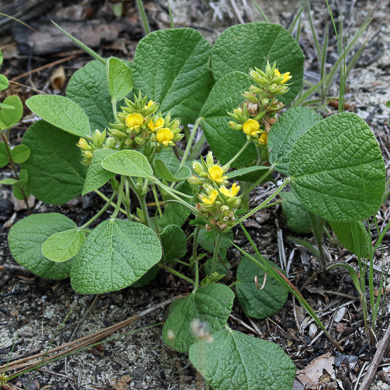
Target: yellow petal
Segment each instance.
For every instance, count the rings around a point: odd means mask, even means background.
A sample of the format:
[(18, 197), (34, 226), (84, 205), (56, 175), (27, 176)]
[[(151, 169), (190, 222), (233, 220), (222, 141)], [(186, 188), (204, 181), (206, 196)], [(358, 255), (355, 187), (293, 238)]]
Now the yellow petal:
[(208, 168), (209, 176), (212, 181), (217, 181), (217, 180), (222, 178), (223, 174), (223, 171), (221, 167), (217, 165), (213, 165), (212, 167)]
[(250, 135), (257, 132), (259, 130), (260, 126), (259, 122), (253, 119), (248, 119), (243, 125), (243, 130), (245, 134)]
[(156, 138), (158, 142), (163, 144), (164, 146), (168, 146), (171, 141), (173, 140), (174, 136), (173, 132), (170, 129), (166, 128), (163, 128), (159, 129), (156, 135)]
[(264, 133), (262, 133), (259, 139), (259, 144), (262, 145), (266, 145), (267, 143), (267, 139), (268, 135), (265, 131)]
[(236, 196), (238, 193), (240, 189), (240, 186), (237, 186), (236, 182), (235, 184), (234, 182), (230, 191), (232, 195), (232, 196)]
[(136, 128), (143, 124), (144, 118), (142, 114), (138, 113), (132, 113), (134, 114), (129, 114), (127, 115), (125, 120), (126, 124), (127, 127), (131, 129)]

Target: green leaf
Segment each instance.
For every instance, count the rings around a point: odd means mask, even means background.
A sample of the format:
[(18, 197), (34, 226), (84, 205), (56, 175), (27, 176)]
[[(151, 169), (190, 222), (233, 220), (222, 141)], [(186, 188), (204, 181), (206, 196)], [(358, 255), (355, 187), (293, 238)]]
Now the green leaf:
[(173, 117), (179, 117), (184, 124), (193, 123), (198, 118), (200, 110), (209, 93), (213, 83), (212, 73), (209, 68), (209, 63), (212, 47), (200, 33), (193, 29), (187, 28), (163, 30), (153, 32), (144, 37), (138, 44), (134, 58), (133, 78), (135, 90), (141, 90), (144, 95), (160, 104), (160, 109), (164, 115), (170, 111)]
[(189, 358), (191, 362), (211, 386), (215, 390), (240, 390), (244, 389), (269, 390), (292, 390), (295, 376), (295, 366), (283, 349), (276, 344), (246, 335), (238, 331), (223, 329), (213, 335), (213, 340), (205, 339), (198, 342), (191, 346), (189, 353)]
[(10, 250), (15, 260), (21, 265), (25, 267), (38, 276), (44, 278), (58, 280), (69, 278), (72, 260), (64, 263), (57, 264), (45, 258), (42, 253), (42, 244), (53, 234), (75, 228), (76, 224), (64, 215), (56, 213), (49, 213), (47, 214), (38, 214), (29, 216), (19, 221), (11, 228), (8, 239)]
[(263, 181), (268, 181), (272, 180), (271, 167), (267, 166), (253, 166), (249, 167), (241, 168), (240, 169), (233, 171), (227, 173), (226, 175), (229, 179), (233, 179), (241, 181), (251, 182), (255, 182), (262, 176), (266, 175)]
[(164, 258), (166, 262), (171, 264), (175, 262), (175, 260), (180, 259), (186, 255), (187, 251), (187, 239), (185, 234), (183, 230), (177, 225), (167, 225), (160, 234), (161, 243), (163, 248), (163, 252)]
[(67, 97), (77, 103), (85, 112), (89, 116), (90, 125), (92, 130), (98, 129), (102, 131), (110, 126), (108, 125), (114, 122), (113, 112), (106, 74), (106, 69), (104, 65), (98, 61), (91, 61), (82, 68), (73, 74), (69, 82), (66, 93)]
[(71, 273), (71, 280), (72, 288), (77, 292), (85, 294), (99, 294), (119, 290), (129, 286), (143, 276), (153, 265), (157, 264), (162, 255), (160, 243), (155, 233), (149, 228), (139, 223), (120, 220), (107, 220), (98, 225), (88, 237), (75, 258)]
[(276, 170), (284, 174), (287, 174), (291, 152), (297, 139), (310, 128), (322, 120), (322, 117), (312, 110), (307, 108), (300, 107), (291, 109), (283, 114), (272, 127), (267, 139), (270, 161)]
[(186, 297), (176, 302), (165, 323), (163, 329), (163, 340), (168, 346), (177, 351), (183, 353), (188, 352), (190, 346), (198, 340), (200, 336), (198, 329), (200, 327), (210, 335), (223, 328), (226, 323), (232, 308), (234, 298), (234, 294), (231, 289), (224, 285), (220, 284), (213, 284), (198, 289)]
[(9, 97), (4, 100), (4, 104), (12, 107), (12, 109), (6, 108), (3, 107), (0, 113), (0, 131), (5, 129), (10, 128), (19, 122), (23, 115), (23, 105), (19, 97), (15, 95)]
[(342, 223), (334, 222), (330, 222), (330, 225), (341, 245), (345, 247), (349, 251), (361, 257), (368, 257), (369, 251), (371, 244), (370, 236), (369, 236), (364, 225), (360, 220), (356, 222)]
[[(215, 250), (215, 241), (216, 235), (214, 231), (208, 231), (206, 228), (202, 227), (199, 232), (198, 240), (198, 244), (205, 250), (213, 254)], [(232, 242), (234, 239), (232, 230), (229, 232), (224, 234), (221, 239), (220, 246), (220, 253), (224, 258), (228, 249), (232, 246)]]
[(340, 113), (323, 120), (310, 129), (298, 139), (293, 149), (290, 160), (289, 171), (291, 178), (291, 188), (296, 196), (310, 212), (330, 221), (339, 222), (351, 222), (365, 219), (376, 213), (381, 203), (385, 188), (386, 173), (384, 163), (379, 146), (371, 130), (364, 120), (352, 113)]
[(71, 134), (81, 137), (89, 136), (91, 134), (89, 120), (87, 115), (80, 106), (70, 99), (59, 95), (35, 95), (26, 100), (26, 104), (32, 112), (51, 124)]
[(24, 195), (25, 195), (27, 199), (29, 197), (31, 193), (29, 191), (25, 190), (18, 186), (18, 183), (20, 183), (20, 180), (12, 189), (13, 194), (16, 199), (21, 200), (25, 200)]
[(35, 197), (45, 202), (58, 205), (63, 204), (80, 195), (83, 188), (85, 175), (87, 170), (86, 166), (80, 163), (82, 157), (80, 150), (76, 145), (78, 138), (59, 129), (44, 121), (38, 121), (28, 129), (23, 138), (23, 144), (29, 147), (31, 151), (31, 155), (27, 162), (23, 163), (22, 168), (27, 170), (29, 177), (28, 188)]
[[(242, 148), (246, 141), (246, 135), (241, 131), (237, 131), (229, 128), (228, 123), (231, 119), (226, 112), (231, 112), (241, 104), (244, 100), (242, 92), (250, 87), (251, 81), (250, 77), (240, 72), (233, 72), (223, 77), (215, 84), (208, 97), (204, 105), (200, 114), (202, 118), (202, 127), (207, 140), (215, 156), (223, 164), (227, 163)], [(250, 164), (257, 156), (256, 150), (254, 145), (250, 145), (246, 150), (236, 161), (232, 166), (239, 167)]]
[(105, 158), (101, 161), (101, 166), (108, 171), (113, 172), (117, 174), (134, 177), (150, 177), (153, 175), (153, 171), (147, 159), (144, 155), (137, 151), (131, 150), (123, 150), (113, 154), (111, 154)]
[(0, 75), (0, 91), (7, 89), (9, 85), (9, 82), (6, 76), (2, 75)]
[(132, 284), (131, 285), (132, 288), (141, 288), (151, 283), (157, 276), (159, 269), (158, 264), (147, 271), (142, 277)]
[[(265, 271), (252, 262), (249, 258), (243, 257), (240, 262), (237, 271), (237, 277), (236, 294), (240, 304), (246, 314), (252, 318), (261, 319), (269, 317), (278, 312), (284, 305), (287, 299), (288, 293), (288, 289), (282, 285), (270, 275), (265, 276)], [(263, 288), (259, 289), (256, 285), (255, 280), (256, 276), (260, 288), (265, 284)], [(275, 263), (269, 262), (270, 266), (274, 268), (278, 268)]]
[(155, 159), (154, 166), (155, 164), (155, 171), (156, 175), (160, 177), (169, 182), (178, 182), (187, 180), (191, 175), (191, 170), (186, 166), (181, 167), (176, 173), (172, 173), (162, 160), (158, 159)]
[(108, 82), (108, 86), (111, 97), (118, 100), (122, 99), (131, 92), (133, 88), (132, 71), (130, 67), (126, 65), (123, 61), (115, 57), (110, 57), (106, 63), (106, 69)]
[(11, 151), (11, 156), (14, 163), (18, 163), (19, 164), (23, 163), (29, 159), (31, 152), (29, 148), (25, 145), (21, 144), (14, 147)]
[(2, 180), (1, 179), (0, 184), (5, 185), (11, 185), (11, 186), (16, 184), (18, 181), (18, 180), (11, 178), (7, 178)]
[(3, 62), (3, 55), (1, 49), (0, 50), (0, 66)]
[(99, 149), (94, 151), (92, 159), (87, 172), (82, 193), (84, 195), (99, 188), (109, 181), (113, 177), (115, 176), (115, 173), (107, 171), (101, 166), (101, 162), (107, 157), (117, 151), (110, 149)]
[(0, 104), (0, 108), (11, 109), (11, 110), (16, 109), (12, 106), (7, 104), (1, 103)]
[(309, 216), (306, 209), (303, 205), (295, 196), (292, 192), (282, 192), (279, 194), (282, 199), (282, 206), (283, 214), (287, 220), (287, 225), (290, 230), (296, 233), (307, 234), (311, 232), (311, 225)]
[(9, 157), (7, 152), (7, 148), (5, 144), (2, 142), (0, 142), (0, 168), (1, 168), (7, 165), (9, 161)]
[(212, 66), (214, 77), (218, 80), (228, 73), (235, 71), (240, 71), (246, 73), (255, 67), (264, 70), (268, 59), (271, 65), (276, 61), (277, 69), (282, 73), (291, 71), (292, 79), (288, 82), (292, 84), (288, 93), (278, 97), (283, 103), (288, 104), (297, 96), (300, 91), (303, 80), (303, 71), (304, 55), (297, 42), (285, 28), (280, 25), (265, 23), (247, 23), (230, 27), (223, 32), (218, 38), (215, 43), (212, 55)]
[(65, 231), (53, 234), (43, 243), (42, 248), (42, 254), (48, 259), (54, 262), (60, 263), (68, 260), (75, 256), (79, 251), (81, 247), (85, 240), (85, 234), (83, 231), (75, 229), (70, 229)]

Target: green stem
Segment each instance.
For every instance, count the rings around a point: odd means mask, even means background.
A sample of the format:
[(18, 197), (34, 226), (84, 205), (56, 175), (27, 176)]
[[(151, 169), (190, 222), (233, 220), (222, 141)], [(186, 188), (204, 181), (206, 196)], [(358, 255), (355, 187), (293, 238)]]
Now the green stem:
[(197, 225), (194, 232), (193, 241), (193, 247), (192, 256), (190, 260), (191, 266), (195, 268), (195, 282), (194, 291), (198, 290), (199, 284), (199, 264), (198, 257), (197, 253), (198, 239), (201, 227)]
[(183, 167), (186, 161), (188, 156), (194, 139), (196, 132), (201, 120), (201, 117), (198, 117), (196, 121), (194, 127), (190, 136), (187, 143), (185, 151), (179, 166), (179, 169)]
[(112, 108), (114, 116), (115, 123), (116, 122), (118, 121), (117, 112), (117, 102), (116, 98), (113, 97), (111, 100), (112, 104)]
[(192, 160), (197, 159), (198, 155), (199, 155), (202, 148), (206, 140), (206, 138), (204, 134), (202, 134), (200, 138), (196, 143), (193, 148), (190, 154), (190, 159)]
[(103, 214), (112, 202), (116, 194), (115, 192), (114, 192), (110, 199), (107, 202), (103, 208), (93, 217), (90, 220), (80, 227), (80, 229), (84, 229), (90, 225), (98, 218)]
[(177, 276), (188, 282), (193, 285), (196, 283), (191, 279), (177, 271), (170, 267), (166, 266), (165, 269), (170, 272), (176, 276)]
[(143, 5), (142, 0), (136, 0), (137, 5), (140, 13), (142, 25), (145, 33), (146, 35), (150, 33), (150, 28), (146, 17), (145, 10)]
[(117, 216), (120, 210), (122, 202), (123, 192), (124, 180), (124, 176), (121, 176), (119, 187), (118, 197), (116, 206), (112, 216), (111, 219), (115, 219)]
[(255, 208), (242, 217), (236, 222), (234, 226), (242, 222), (261, 209), (280, 193), (285, 186), (288, 185), (291, 179), (290, 178), (286, 178), (281, 186), (263, 202)]
[(138, 195), (137, 193), (141, 207), (144, 219), (144, 224), (149, 227), (151, 227), (150, 222), (148, 211), (146, 203), (146, 194), (142, 195)]
[(221, 242), (222, 236), (221, 234), (217, 234), (215, 241), (214, 251), (212, 260), (211, 269), (211, 274), (215, 273), (217, 269), (217, 265), (219, 253), (219, 250)]
[[(255, 182), (243, 192), (242, 196), (244, 197), (246, 196), (256, 187), (273, 171), (273, 167), (272, 166), (266, 171), (267, 172), (263, 175)], [(257, 147), (256, 149), (258, 149)]]
[(160, 202), (159, 201), (157, 192), (155, 184), (151, 184), (153, 185), (151, 186), (154, 197), (156, 204), (157, 208), (160, 218), (162, 217), (162, 211), (160, 206)]
[[(325, 254), (323, 248), (323, 237), (324, 227), (325, 221), (321, 218), (316, 216), (308, 211), (311, 226), (313, 231), (316, 242), (318, 247), (319, 259), (322, 266), (323, 267), (327, 266), (326, 265), (326, 259)], [(320, 220), (316, 219), (320, 218)]]
[[(101, 192), (98, 190), (93, 191), (103, 199), (108, 202), (109, 200), (109, 198), (107, 197)], [(126, 210), (121, 208), (119, 209), (122, 213), (126, 214)], [(114, 206), (115, 208), (115, 206), (114, 202), (109, 203)], [(135, 216), (132, 216), (132, 218), (137, 219)]]
[(228, 163), (224, 165), (223, 169), (226, 171), (230, 168), (231, 164), (233, 164), (245, 150), (249, 145), (252, 141), (252, 139), (247, 139), (246, 143), (243, 146), (239, 151)]

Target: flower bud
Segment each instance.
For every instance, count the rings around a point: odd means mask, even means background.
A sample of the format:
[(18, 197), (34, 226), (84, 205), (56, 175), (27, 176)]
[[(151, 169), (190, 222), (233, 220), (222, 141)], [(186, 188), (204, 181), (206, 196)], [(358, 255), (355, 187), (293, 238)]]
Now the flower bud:
[(242, 130), (243, 126), (242, 124), (239, 124), (233, 121), (229, 121), (228, 126), (229, 124), (229, 127), (235, 130)]
[(214, 160), (213, 153), (210, 151), (209, 151), (206, 157), (206, 163), (208, 167), (212, 167), (214, 164)]
[(78, 144), (79, 147), (83, 150), (90, 150), (92, 149), (88, 143), (84, 138), (80, 138)]
[(201, 185), (203, 184), (203, 180), (196, 176), (192, 176), (187, 179), (190, 184), (193, 185)]
[(256, 104), (258, 103), (258, 99), (257, 98), (254, 94), (249, 91), (245, 91), (243, 94), (243, 97), (250, 102)]
[(201, 163), (197, 161), (195, 161), (192, 163), (192, 167), (196, 174), (197, 172), (198, 176), (200, 174), (205, 171), (204, 170), (203, 167)]

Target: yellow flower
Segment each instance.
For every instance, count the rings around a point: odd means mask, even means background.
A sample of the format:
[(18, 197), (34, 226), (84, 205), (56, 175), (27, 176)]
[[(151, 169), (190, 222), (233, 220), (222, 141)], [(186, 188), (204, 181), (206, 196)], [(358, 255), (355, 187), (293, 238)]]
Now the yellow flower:
[(173, 144), (172, 139), (173, 141), (174, 135), (174, 134), (170, 129), (166, 128), (162, 128), (160, 129), (159, 129), (156, 135), (157, 141), (167, 147), (169, 144)]
[(146, 108), (147, 108), (151, 107), (154, 103), (154, 101), (152, 100), (150, 100), (147, 105)]
[(211, 166), (213, 167), (208, 168), (209, 178), (213, 181), (217, 182), (218, 183), (223, 183), (223, 182), (226, 178), (226, 176), (223, 176), (223, 170), (220, 166), (216, 165)]
[(226, 187), (221, 187), (219, 190), (222, 194), (229, 198), (234, 197), (237, 195), (241, 187), (236, 185), (238, 184), (234, 183), (229, 191)]
[(290, 72), (287, 72), (282, 75), (277, 69), (275, 69), (275, 73), (277, 76), (278, 77), (283, 77), (283, 78), (279, 83), (280, 85), (281, 83), (281, 85), (286, 83), (286, 82), (292, 78), (292, 75), (291, 77)]
[(243, 130), (245, 134), (255, 137), (258, 135), (260, 126), (259, 122), (253, 119), (248, 119), (243, 125)]
[(153, 120), (149, 120), (151, 121), (148, 123), (148, 128), (153, 132), (158, 129), (162, 127), (164, 124), (164, 122), (163, 118), (159, 118), (154, 125)]
[(213, 190), (208, 197), (204, 197), (202, 198), (202, 202), (207, 205), (213, 205), (218, 195), (218, 191), (217, 190)]
[(137, 129), (143, 124), (144, 118), (142, 114), (138, 113), (132, 113), (134, 114), (129, 114), (127, 115), (125, 120), (126, 124), (127, 127), (131, 129)]
[(265, 145), (267, 144), (267, 140), (268, 134), (269, 133), (265, 132), (264, 133), (263, 132), (259, 138), (259, 144), (261, 145)]
[(86, 150), (90, 150), (91, 148), (88, 143), (84, 138), (80, 138), (78, 144), (80, 148)]

